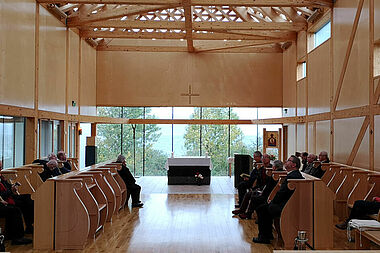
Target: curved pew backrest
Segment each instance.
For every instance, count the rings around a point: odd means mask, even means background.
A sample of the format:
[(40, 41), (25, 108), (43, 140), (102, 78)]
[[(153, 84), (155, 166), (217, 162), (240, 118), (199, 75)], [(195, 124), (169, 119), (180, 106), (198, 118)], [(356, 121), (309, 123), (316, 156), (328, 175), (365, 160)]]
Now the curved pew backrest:
[(373, 201), (371, 200), (375, 197), (379, 197), (380, 195), (380, 174), (370, 174), (368, 178), (369, 190), (367, 194), (364, 199), (365, 200)]
[(91, 188), (96, 187), (96, 184), (94, 180), (92, 175), (76, 175), (69, 178), (72, 179), (76, 179), (78, 178), (83, 180), (84, 186), (80, 189), (77, 191), (78, 195), (82, 201), (86, 208), (88, 212), (90, 221), (89, 235), (88, 236), (89, 238), (94, 239), (95, 235), (98, 230), (98, 228), (101, 228), (100, 223), (99, 225), (100, 219), (100, 215), (99, 206), (95, 196), (93, 196), (90, 190)]
[(74, 157), (70, 158), (67, 158), (67, 160), (70, 164), (72, 168), (72, 172), (74, 170), (78, 171), (79, 169), (79, 167), (78, 158)]
[(271, 175), (274, 180), (278, 182), (271, 192), (268, 197), (268, 202), (270, 202), (274, 197), (280, 188), (287, 175), (287, 172), (285, 171), (270, 171), (266, 174), (269, 175)]
[(333, 176), (334, 174), (334, 168), (342, 167), (340, 165), (336, 165), (329, 163), (322, 163), (321, 166), (322, 170), (325, 171), (321, 179), (327, 185)]
[(340, 173), (343, 177), (343, 179), (341, 183), (337, 189), (335, 193), (336, 194), (336, 198), (334, 201), (334, 214), (338, 216), (340, 220), (344, 219), (344, 218), (348, 217), (347, 208), (347, 203), (348, 197), (354, 186), (355, 182), (354, 173), (355, 169), (350, 167), (342, 167), (340, 171)]
[(43, 172), (44, 168), (44, 166), (43, 165), (35, 164), (27, 164), (29, 165), (24, 165), (24, 167), (29, 168), (31, 169), (32, 173), (30, 176), (30, 182), (34, 189), (36, 190), (44, 183), (41, 178), (39, 174)]
[(125, 201), (125, 199), (123, 204), (123, 197), (122, 190), (118, 183), (115, 179), (113, 175), (110, 167), (104, 166), (100, 166), (95, 169), (91, 169), (91, 171), (101, 171), (103, 174), (105, 178), (111, 187), (112, 187), (115, 194), (116, 200), (116, 208), (114, 212), (116, 214), (124, 205)]
[(328, 188), (329, 187), (334, 193), (340, 184), (342, 179), (339, 173), (342, 166), (337, 166), (333, 165), (335, 166), (330, 166), (330, 170), (332, 174), (331, 178), (330, 179), (327, 184)]
[(108, 222), (112, 221), (112, 215), (114, 214), (116, 207), (116, 197), (112, 187), (109, 184), (107, 180), (106, 180), (102, 171), (95, 171), (90, 170), (82, 172), (81, 174), (87, 175), (86, 174), (90, 175), (94, 175), (95, 180), (106, 197), (107, 201), (107, 216), (106, 221)]
[(309, 244), (316, 249), (328, 249), (333, 247), (333, 203), (334, 195), (330, 189), (328, 189), (324, 182), (317, 178), (309, 176), (312, 178), (306, 177), (303, 179), (288, 179), (288, 188), (295, 191), (294, 192), (282, 211), (281, 218), (281, 231), (283, 238), (285, 249), (293, 249), (294, 245), (294, 241), (297, 236), (297, 232), (301, 230), (306, 231)]
[(32, 173), (31, 169), (23, 167), (19, 168), (13, 168), (5, 170), (3, 170), (0, 172), (4, 177), (8, 179), (8, 175), (12, 175), (15, 174), (17, 178), (14, 179), (10, 178), (9, 179), (11, 183), (19, 182), (21, 184), (18, 188), (18, 192), (21, 194), (33, 194), (35, 191), (34, 187), (31, 185), (30, 180)]
[(56, 186), (56, 204), (55, 227), (55, 250), (72, 249), (83, 249), (87, 241), (89, 235), (90, 223), (89, 213), (85, 205), (81, 199), (79, 192), (82, 191), (85, 185), (82, 179), (55, 179)]
[(354, 173), (354, 179), (355, 183), (353, 188), (348, 197), (347, 202), (347, 206), (351, 208), (352, 208), (355, 201), (358, 200), (364, 200), (364, 199), (368, 193), (369, 189), (368, 178), (370, 173), (369, 171), (359, 170), (354, 170), (353, 175)]

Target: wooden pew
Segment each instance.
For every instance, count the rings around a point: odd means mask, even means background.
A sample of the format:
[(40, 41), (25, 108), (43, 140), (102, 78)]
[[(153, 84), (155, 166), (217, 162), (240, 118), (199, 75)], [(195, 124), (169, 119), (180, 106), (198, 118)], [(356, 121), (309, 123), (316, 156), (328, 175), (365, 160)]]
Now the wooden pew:
[(28, 165), (24, 165), (24, 167), (30, 168), (32, 172), (32, 173), (30, 176), (29, 180), (34, 189), (37, 190), (43, 183), (43, 182), (39, 174), (43, 172), (44, 168), (44, 166), (43, 165), (35, 164), (26, 164)]
[(283, 237), (285, 249), (293, 249), (294, 245), (294, 241), (297, 236), (297, 232), (301, 230), (307, 232), (308, 243), (315, 249), (333, 249), (333, 206), (334, 194), (326, 185), (322, 180), (303, 173), (304, 179), (290, 179), (288, 182), (288, 188), (295, 191), (292, 196), (284, 208), (281, 215), (281, 232)]
[(67, 158), (67, 160), (70, 164), (72, 168), (72, 172), (74, 170), (79, 171), (79, 163), (78, 158), (74, 157), (70, 158)]
[(327, 184), (327, 186), (333, 191), (331, 192), (336, 192), (337, 188), (338, 188), (342, 181), (344, 176), (340, 174), (340, 169), (341, 171), (342, 166), (331, 166), (330, 169), (332, 176)]
[(337, 165), (329, 163), (322, 163), (321, 165), (321, 169), (325, 172), (321, 179), (327, 185), (333, 176), (334, 174), (335, 168), (337, 168), (341, 167), (341, 165)]
[(347, 207), (352, 208), (355, 201), (358, 200), (365, 200), (366, 196), (370, 190), (370, 186), (368, 182), (369, 176), (371, 172), (363, 170), (355, 170), (354, 173), (354, 178), (355, 182), (354, 186), (349, 195), (347, 201)]
[(18, 168), (15, 168), (3, 169), (0, 173), (2, 175), (13, 184), (17, 182), (21, 184), (18, 188), (18, 192), (21, 194), (33, 194), (35, 191), (29, 180), (30, 177), (32, 173), (31, 169), (25, 168), (26, 167), (22, 167)]
[(118, 172), (119, 171), (122, 169), (122, 164), (120, 163), (112, 162), (111, 164), (107, 164), (104, 166), (111, 166), (111, 173), (120, 187), (122, 196), (122, 204), (121, 208), (123, 208), (127, 203), (128, 205), (128, 198), (129, 200), (128, 191), (126, 185), (124, 181), (121, 177)]
[(335, 192), (336, 196), (336, 198), (334, 201), (334, 214), (340, 219), (338, 220), (342, 220), (348, 217), (347, 207), (347, 203), (348, 197), (354, 186), (355, 182), (354, 173), (355, 169), (350, 167), (341, 167), (339, 174), (339, 176), (343, 178), (341, 183)]

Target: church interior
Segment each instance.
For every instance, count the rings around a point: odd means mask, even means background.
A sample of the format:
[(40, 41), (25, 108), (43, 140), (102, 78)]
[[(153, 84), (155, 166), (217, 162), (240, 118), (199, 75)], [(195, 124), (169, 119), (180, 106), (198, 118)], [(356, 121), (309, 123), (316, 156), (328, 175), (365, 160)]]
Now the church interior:
[[(19, 181), (18, 194), (29, 194), (34, 202), (34, 232), (24, 236), (33, 242), (18, 246), (16, 241), (5, 240), (6, 251), (15, 252), (65, 251), (92, 252), (269, 252), (294, 249), (298, 231), (306, 231), (307, 247), (318, 250), (380, 249), (380, 231), (352, 232), (354, 240), (348, 242), (347, 233), (334, 226), (347, 219), (357, 200), (373, 201), (380, 195), (380, 0), (0, 0), (0, 159), (3, 169), (0, 174), (13, 184)], [(253, 155), (256, 150), (269, 154), (272, 160), (281, 160), (287, 170), (288, 163), (298, 164), (290, 157), (298, 153), (320, 154), (327, 151), (329, 161), (325, 164), (310, 162), (320, 167), (324, 174), (318, 177), (302, 173), (305, 180), (288, 178), (288, 174), (269, 169), (264, 173), (278, 182), (267, 199), (273, 202), (282, 186), (293, 193), (279, 216), (273, 219), (273, 239), (268, 244), (251, 241), (260, 235), (258, 214), (254, 213), (252, 219), (242, 219), (231, 213), (238, 199), (237, 183), (241, 183), (234, 154)], [(34, 163), (62, 150), (66, 155), (72, 171), (43, 181), (39, 176), (50, 162), (39, 166)], [(201, 157), (197, 166), (207, 160), (207, 171), (199, 167), (184, 178), (170, 180), (170, 169), (180, 165), (174, 160), (183, 156)], [(126, 167), (118, 158), (121, 153), (141, 189), (141, 202), (136, 202), (129, 186), (119, 172)], [(7, 235), (10, 225), (0, 209), (0, 227)], [(58, 156), (58, 167), (64, 164)]]

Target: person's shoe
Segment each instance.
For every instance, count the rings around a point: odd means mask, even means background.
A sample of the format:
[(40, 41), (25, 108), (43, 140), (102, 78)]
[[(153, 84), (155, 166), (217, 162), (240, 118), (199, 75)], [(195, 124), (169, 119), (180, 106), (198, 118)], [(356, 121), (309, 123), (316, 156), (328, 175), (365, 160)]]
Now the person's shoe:
[(132, 207), (140, 207), (138, 208), (143, 207), (143, 203), (134, 203), (133, 202)]
[(231, 214), (238, 215), (241, 213), (240, 209), (238, 209), (231, 212), (233, 213)]
[(255, 243), (268, 244), (270, 244), (270, 240), (265, 238), (259, 237), (255, 237), (251, 240)]
[(33, 226), (30, 226), (25, 229), (25, 234), (33, 234)]
[(339, 224), (334, 225), (339, 229), (343, 230), (347, 229), (347, 224), (348, 223), (344, 222), (340, 224)]
[(21, 245), (28, 244), (32, 243), (32, 240), (27, 238), (23, 238), (25, 237), (17, 239), (12, 240), (12, 244), (15, 245)]
[(251, 216), (246, 214), (247, 213), (240, 213), (239, 216), (241, 219), (251, 219)]

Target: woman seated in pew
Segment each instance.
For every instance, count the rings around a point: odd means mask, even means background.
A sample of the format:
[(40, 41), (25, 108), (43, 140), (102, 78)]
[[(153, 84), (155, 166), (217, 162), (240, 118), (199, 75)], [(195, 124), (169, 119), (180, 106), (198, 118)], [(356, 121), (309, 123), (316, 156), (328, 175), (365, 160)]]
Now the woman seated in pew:
[[(265, 204), (270, 194), (278, 182), (272, 178), (268, 176), (266, 182), (266, 183), (262, 191), (250, 191), (245, 194), (241, 207), (238, 209), (231, 212), (235, 215), (239, 215), (240, 219), (251, 219), (251, 216), (258, 206)], [(282, 161), (278, 160), (273, 161), (273, 171), (283, 171), (283, 165)], [(264, 157), (263, 160), (264, 162)]]
[(67, 170), (61, 168), (60, 170), (58, 167), (58, 161), (53, 159), (48, 162), (47, 161), (46, 167), (43, 172), (39, 174), (41, 178), (44, 182), (49, 178), (50, 178), (64, 174), (68, 172)]
[[(19, 208), (22, 212), (26, 226), (25, 234), (29, 234), (33, 233), (34, 210), (34, 202), (31, 198), (30, 194), (24, 194), (20, 195), (17, 189), (19, 185), (18, 183), (12, 184), (5, 179), (0, 173), (0, 195), (2, 199), (6, 201), (9, 205), (13, 205)], [(0, 161), (0, 172), (3, 168), (2, 165), (2, 161)]]
[(359, 200), (355, 201), (353, 207), (349, 216), (343, 223), (334, 225), (338, 228), (342, 230), (346, 229), (349, 221), (352, 219), (368, 219), (368, 215), (375, 214), (379, 213), (380, 205), (380, 197), (374, 197), (371, 201)]
[(284, 181), (281, 185), (280, 188), (270, 203), (266, 203), (257, 207), (256, 211), (258, 216), (258, 221), (259, 233), (258, 237), (253, 237), (253, 242), (260, 243), (269, 244), (271, 239), (273, 239), (272, 229), (273, 219), (281, 216), (281, 213), (284, 207), (295, 191), (288, 188), (288, 179), (303, 179), (300, 170), (300, 160), (296, 156), (292, 155), (285, 164), (285, 167), (288, 173)]
[(72, 168), (71, 167), (70, 163), (67, 160), (66, 153), (62, 150), (57, 153), (57, 157), (59, 162), (62, 162), (63, 167), (62, 168), (68, 172), (70, 172)]
[(122, 163), (122, 169), (117, 171), (125, 183), (128, 191), (130, 192), (132, 199), (132, 207), (141, 207), (144, 205), (143, 204), (140, 200), (140, 194), (141, 188), (140, 186), (136, 184), (136, 181), (129, 169), (126, 165), (126, 161), (125, 156), (121, 155), (120, 154), (117, 158), (116, 162), (118, 163)]

